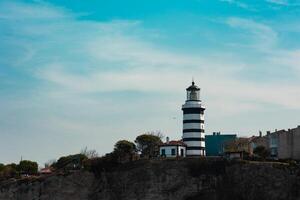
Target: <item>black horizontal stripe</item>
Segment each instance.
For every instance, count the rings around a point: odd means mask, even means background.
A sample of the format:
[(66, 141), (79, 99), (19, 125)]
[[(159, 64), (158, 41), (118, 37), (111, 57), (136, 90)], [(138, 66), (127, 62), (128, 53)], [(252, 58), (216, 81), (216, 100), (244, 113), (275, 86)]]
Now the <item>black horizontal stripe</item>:
[(204, 133), (204, 129), (183, 129), (183, 133), (193, 132), (197, 132)]
[(204, 120), (183, 120), (183, 123), (204, 123)]
[(183, 108), (182, 111), (183, 109), (183, 114), (204, 114), (204, 109), (202, 108)]
[(183, 141), (205, 141), (205, 138), (183, 138)]
[(191, 146), (190, 147), (186, 147), (186, 150), (205, 150), (205, 147)]

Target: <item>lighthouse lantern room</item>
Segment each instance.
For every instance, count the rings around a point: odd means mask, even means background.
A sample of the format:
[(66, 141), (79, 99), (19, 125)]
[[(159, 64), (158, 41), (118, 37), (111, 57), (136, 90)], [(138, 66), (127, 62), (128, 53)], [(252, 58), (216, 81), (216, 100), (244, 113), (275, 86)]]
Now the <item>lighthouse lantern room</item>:
[(185, 103), (182, 107), (183, 115), (183, 134), (182, 138), (184, 143), (187, 145), (186, 150), (186, 156), (205, 156), (205, 142), (204, 119), (204, 112), (205, 108), (202, 103), (200, 99), (200, 88), (194, 84), (194, 80), (191, 86), (186, 89), (187, 93), (187, 98)]

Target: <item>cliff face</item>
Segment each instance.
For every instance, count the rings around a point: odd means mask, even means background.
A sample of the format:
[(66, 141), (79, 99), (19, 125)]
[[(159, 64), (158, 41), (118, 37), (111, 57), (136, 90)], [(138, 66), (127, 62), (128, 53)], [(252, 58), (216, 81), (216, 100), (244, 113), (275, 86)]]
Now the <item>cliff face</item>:
[(276, 199), (289, 200), (300, 199), (300, 176), (298, 167), (291, 167), (277, 164), (257, 163), (232, 163), (212, 161), (202, 161), (192, 159), (176, 161), (174, 160), (166, 161), (145, 161), (129, 163), (109, 172), (105, 171), (96, 174), (89, 172), (78, 172), (67, 175), (57, 175), (33, 181), (21, 181), (9, 184), (4, 186), (0, 186), (0, 200), (109, 200), (165, 200), (169, 199), (176, 200), (192, 200), (196, 199), (215, 200), (265, 200), (271, 200)]

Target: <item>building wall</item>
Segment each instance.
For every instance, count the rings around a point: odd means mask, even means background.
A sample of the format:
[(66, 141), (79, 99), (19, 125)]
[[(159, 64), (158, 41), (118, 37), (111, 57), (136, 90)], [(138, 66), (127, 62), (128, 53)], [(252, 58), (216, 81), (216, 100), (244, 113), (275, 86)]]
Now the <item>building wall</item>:
[(246, 152), (250, 154), (250, 139), (248, 138), (236, 138), (236, 139), (223, 142), (225, 143), (224, 146), (225, 152)]
[[(179, 151), (178, 155), (182, 157), (186, 157), (186, 147), (182, 146), (178, 146), (178, 153)], [(183, 154), (181, 154), (181, 149), (183, 149)]]
[(269, 147), (271, 151), (276, 151), (278, 155), (272, 155), (280, 159), (295, 159), (300, 160), (300, 126), (297, 126), (299, 127), (292, 129), (287, 130), (289, 131), (282, 130), (271, 133), (268, 135), (269, 143)]
[(295, 129), (293, 129), (293, 145), (292, 158), (295, 159), (300, 160), (300, 128), (299, 126)]
[(285, 132), (278, 133), (278, 157), (279, 159), (283, 159), (292, 158), (292, 146), (293, 134), (289, 132), (283, 131)]
[(231, 140), (235, 140), (236, 139), (236, 135), (234, 134), (227, 134), (221, 135), (223, 134), (216, 135), (218, 134), (215, 134), (211, 135), (207, 135), (205, 136), (206, 150), (206, 155), (209, 156), (218, 156), (223, 154), (224, 152), (224, 143)]
[[(160, 153), (161, 157), (163, 155), (162, 152), (164, 148), (165, 152), (165, 156), (168, 157), (177, 157), (177, 155), (180, 156), (185, 157), (186, 155), (186, 147), (182, 146), (161, 146), (160, 149)], [(172, 149), (175, 149), (175, 155), (172, 155)], [(181, 153), (181, 149), (183, 149), (183, 156)]]
[(272, 157), (278, 157), (278, 144), (279, 146), (278, 141), (279, 141), (278, 137), (278, 133), (277, 132), (275, 133), (269, 134), (267, 135), (269, 146), (270, 153)]

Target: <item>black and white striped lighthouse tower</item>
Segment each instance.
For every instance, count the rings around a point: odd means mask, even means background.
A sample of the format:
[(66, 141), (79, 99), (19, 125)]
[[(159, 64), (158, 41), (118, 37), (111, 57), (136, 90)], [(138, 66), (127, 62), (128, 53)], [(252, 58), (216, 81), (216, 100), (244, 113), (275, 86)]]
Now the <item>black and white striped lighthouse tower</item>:
[(187, 99), (185, 103), (182, 107), (183, 113), (183, 134), (182, 138), (184, 143), (187, 145), (186, 152), (186, 156), (205, 156), (205, 144), (204, 121), (204, 112), (205, 108), (202, 104), (200, 97), (200, 88), (195, 85), (194, 80), (191, 86), (186, 89), (187, 93)]

